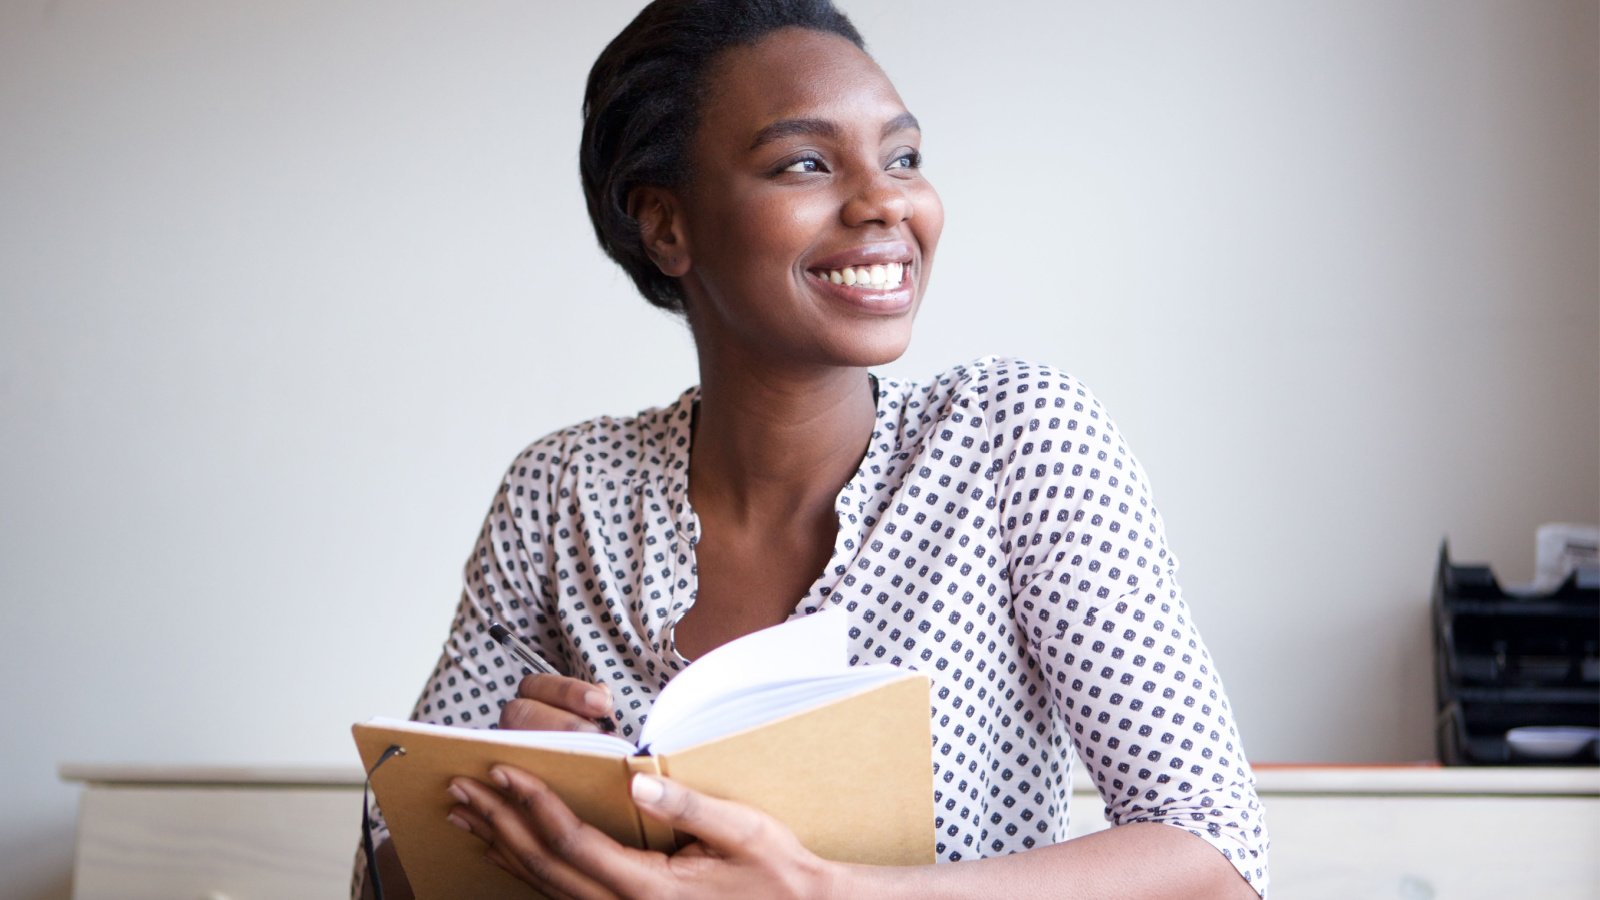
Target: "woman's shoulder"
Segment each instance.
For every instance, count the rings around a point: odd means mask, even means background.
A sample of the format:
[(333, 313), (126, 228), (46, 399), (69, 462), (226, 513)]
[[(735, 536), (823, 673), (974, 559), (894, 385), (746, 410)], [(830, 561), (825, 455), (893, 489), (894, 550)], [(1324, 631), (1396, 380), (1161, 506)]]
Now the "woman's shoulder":
[(529, 443), (514, 459), (507, 478), (557, 479), (564, 474), (585, 478), (602, 477), (608, 480), (627, 481), (646, 474), (671, 470), (675, 466), (686, 465), (693, 403), (699, 392), (691, 388), (671, 404), (648, 408), (630, 416), (601, 415), (557, 429)]
[(919, 385), (908, 385), (908, 393), (923, 395), (919, 398), (929, 411), (948, 413), (953, 407), (970, 410), (997, 425), (1019, 418), (1031, 418), (1030, 413), (1066, 410), (1101, 417), (1100, 404), (1089, 388), (1071, 374), (1055, 366), (1011, 357), (991, 355), (950, 367)]

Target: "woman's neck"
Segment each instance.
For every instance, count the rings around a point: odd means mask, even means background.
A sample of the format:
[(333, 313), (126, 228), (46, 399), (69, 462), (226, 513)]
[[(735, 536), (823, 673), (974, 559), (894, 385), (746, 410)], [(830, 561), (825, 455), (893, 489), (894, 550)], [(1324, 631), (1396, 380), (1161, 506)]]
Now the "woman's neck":
[(691, 501), (698, 511), (714, 509), (724, 518), (754, 526), (787, 519), (807, 519), (831, 509), (839, 491), (856, 472), (872, 435), (877, 401), (866, 369), (833, 367), (805, 372), (780, 372), (771, 367), (741, 367), (745, 374), (735, 375), (733, 366), (703, 366), (700, 402), (693, 434), (689, 479)]

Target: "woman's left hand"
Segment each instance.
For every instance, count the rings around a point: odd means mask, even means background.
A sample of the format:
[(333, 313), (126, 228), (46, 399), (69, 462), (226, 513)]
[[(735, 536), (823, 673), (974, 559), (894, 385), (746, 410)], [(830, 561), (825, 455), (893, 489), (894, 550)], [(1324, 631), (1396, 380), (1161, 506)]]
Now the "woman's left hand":
[(632, 783), (633, 800), (648, 815), (698, 840), (670, 855), (626, 847), (578, 819), (542, 781), (524, 771), (499, 765), (490, 772), (498, 790), (469, 778), (453, 779), (450, 792), (460, 804), (451, 811), (452, 819), (489, 845), (488, 857), (513, 875), (551, 896), (577, 898), (646, 897), (813, 897), (831, 894), (840, 868), (805, 849), (789, 829), (770, 816), (748, 806), (707, 796), (666, 779), (637, 774)]

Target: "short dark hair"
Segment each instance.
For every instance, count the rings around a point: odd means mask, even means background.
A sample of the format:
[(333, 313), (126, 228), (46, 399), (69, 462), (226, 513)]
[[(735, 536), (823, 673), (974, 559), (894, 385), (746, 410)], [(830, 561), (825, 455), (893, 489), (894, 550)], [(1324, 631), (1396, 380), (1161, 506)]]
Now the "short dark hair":
[(629, 193), (638, 186), (681, 187), (690, 177), (688, 152), (708, 85), (703, 82), (712, 61), (726, 49), (753, 44), (773, 31), (792, 26), (839, 35), (864, 50), (866, 44), (848, 18), (828, 0), (654, 0), (606, 46), (589, 73), (583, 105), (584, 121), (579, 159), (582, 184), (591, 220), (602, 249), (626, 271), (644, 297), (655, 306), (677, 312), (684, 310), (684, 297), (676, 279), (662, 274), (644, 251), (638, 222), (628, 212)]

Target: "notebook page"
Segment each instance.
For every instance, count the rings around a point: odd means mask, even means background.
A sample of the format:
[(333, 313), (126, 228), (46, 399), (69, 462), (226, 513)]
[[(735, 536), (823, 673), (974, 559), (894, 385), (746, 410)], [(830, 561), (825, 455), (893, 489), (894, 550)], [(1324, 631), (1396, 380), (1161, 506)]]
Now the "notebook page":
[(640, 746), (650, 746), (657, 736), (670, 731), (675, 723), (700, 709), (716, 706), (727, 697), (765, 683), (796, 681), (848, 672), (847, 614), (842, 608), (833, 607), (746, 635), (710, 651), (671, 680), (660, 693), (640, 734)]
[(648, 745), (652, 754), (666, 754), (740, 732), (749, 728), (822, 706), (831, 701), (863, 692), (892, 680), (911, 676), (910, 672), (893, 666), (878, 665), (851, 669), (843, 673), (816, 679), (778, 683), (770, 683), (723, 697), (715, 707), (691, 711), (656, 741)]

